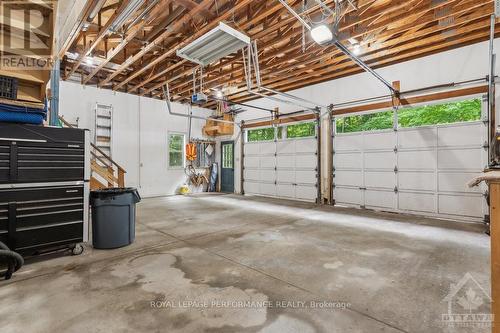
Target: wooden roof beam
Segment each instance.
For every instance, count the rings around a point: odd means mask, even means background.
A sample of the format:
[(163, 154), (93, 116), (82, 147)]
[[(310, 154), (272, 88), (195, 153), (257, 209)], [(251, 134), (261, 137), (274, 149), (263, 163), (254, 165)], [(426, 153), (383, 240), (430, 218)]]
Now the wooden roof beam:
[[(198, 6), (186, 14), (180, 19), (176, 21), (165, 31), (153, 41), (131, 57), (127, 59), (121, 64), (119, 68), (98, 85), (101, 87), (107, 84), (115, 77), (141, 58), (156, 46), (161, 44), (165, 39), (180, 28), (192, 18), (197, 15), (211, 4), (212, 0), (203, 0)], [(145, 70), (155, 65), (159, 61), (152, 61), (150, 66), (143, 67), (131, 75), (135, 77)], [(123, 81), (113, 88), (116, 90), (128, 82)], [(168, 52), (168, 56), (164, 54), (163, 59), (172, 54), (172, 52)]]
[[(301, 46), (297, 45), (293, 47), (291, 48), (293, 49), (297, 49)], [(157, 88), (156, 86), (152, 88), (154, 89), (148, 89), (147, 92), (149, 92), (152, 90), (156, 89)], [(315, 47), (319, 50), (326, 50), (325, 48)], [(211, 81), (206, 79), (205, 84), (209, 84)], [(241, 74), (237, 76), (240, 77), (244, 76), (243, 75), (242, 71)], [(336, 52), (336, 49), (328, 48), (329, 49)], [(190, 83), (188, 82), (186, 83), (184, 83), (184, 85), (188, 85)], [(315, 45), (314, 43), (310, 43), (309, 45)], [(171, 89), (173, 90), (177, 88), (178, 87), (175, 87)], [(261, 59), (264, 59), (263, 61), (266, 61), (262, 56)], [(474, 9), (469, 7), (468, 7), (468, 9)], [(289, 55), (288, 55), (288, 57), (294, 57)], [(377, 36), (377, 38), (380, 38), (380, 36)], [(277, 54), (281, 52), (278, 52), (274, 54)], [(185, 91), (180, 92), (183, 93), (187, 91)], [(431, 32), (436, 30), (431, 30), (433, 31), (428, 31)], [(404, 16), (403, 18), (400, 19), (404, 19)], [(264, 68), (263, 73), (265, 70)], [(340, 54), (340, 52), (337, 53)], [(457, 1), (459, 0), (454, 0)], [(207, 74), (209, 73), (208, 71)]]
[[(217, 25), (219, 21), (224, 20), (228, 18), (232, 15), (232, 11), (226, 11), (224, 14), (207, 24), (202, 28), (195, 34), (188, 38), (182, 43), (178, 44), (162, 55), (156, 58), (148, 64), (140, 69), (136, 70), (134, 74), (130, 75), (123, 81), (116, 85), (113, 89), (116, 90), (126, 84), (146, 70), (151, 68), (165, 59), (170, 56), (175, 54), (176, 51), (207, 32), (213, 28)], [(233, 9), (235, 12), (244, 7), (248, 5), (253, 0), (240, 0), (236, 6)], [(203, 4), (207, 4), (210, 3), (210, 0), (204, 0)], [(175, 30), (175, 27), (171, 27), (167, 32), (171, 30)], [(179, 21), (173, 24), (176, 26)], [(115, 71), (114, 76), (117, 75)], [(130, 61), (129, 63), (134, 62)]]
[[(488, 27), (486, 23), (482, 29), (475, 30), (461, 38), (458, 38), (459, 44), (454, 40), (444, 37), (438, 42), (432, 43), (432, 45), (423, 45), (411, 48), (405, 52), (401, 50), (395, 50), (390, 53), (398, 54), (397, 58), (386, 57), (382, 60), (377, 61), (373, 68), (377, 68), (397, 62), (410, 60), (419, 57), (447, 50), (451, 47), (459, 47), (455, 45), (460, 45), (469, 41), (475, 41), (488, 38)], [(265, 84), (271, 88), (278, 89), (285, 91), (290, 91), (301, 87), (319, 83), (363, 72), (358, 66), (353, 65), (344, 71), (331, 73), (328, 69), (320, 71), (315, 71), (311, 74), (301, 74), (301, 81), (294, 80), (290, 80), (281, 83), (271, 82)], [(240, 92), (230, 96), (231, 100), (238, 101), (247, 101), (256, 98)], [(496, 33), (500, 33), (500, 27), (496, 29)]]
[(124, 0), (119, 8), (111, 15), (94, 40), (90, 45), (84, 45), (84, 51), (79, 54), (73, 66), (70, 70), (66, 75), (64, 79), (66, 79), (73, 74), (83, 61), (86, 56), (92, 52), (95, 48), (103, 39), (108, 33), (109, 28), (116, 19), (127, 7), (130, 1), (131, 0)]
[(127, 33), (125, 38), (116, 46), (110, 51), (106, 54), (106, 59), (99, 64), (92, 72), (83, 79), (83, 84), (87, 84), (97, 73), (117, 55), (135, 38), (136, 38), (143, 28), (151, 22), (160, 11), (164, 9), (163, 7), (167, 5), (171, 0), (162, 0), (153, 8), (150, 14), (147, 19), (141, 21), (130, 29)]

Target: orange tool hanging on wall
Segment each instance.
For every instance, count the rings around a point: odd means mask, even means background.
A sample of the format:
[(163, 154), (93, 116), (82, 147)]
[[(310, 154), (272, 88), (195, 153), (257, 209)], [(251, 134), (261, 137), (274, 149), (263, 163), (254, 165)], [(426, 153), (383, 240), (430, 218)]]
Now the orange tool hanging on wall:
[(195, 143), (189, 142), (191, 143), (186, 144), (186, 158), (188, 161), (192, 161), (196, 160), (197, 156), (197, 152), (196, 143)]

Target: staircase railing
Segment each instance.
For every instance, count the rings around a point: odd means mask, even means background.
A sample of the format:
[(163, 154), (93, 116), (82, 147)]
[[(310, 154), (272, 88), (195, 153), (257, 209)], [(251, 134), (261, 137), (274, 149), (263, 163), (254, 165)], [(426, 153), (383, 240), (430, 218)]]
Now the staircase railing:
[[(92, 155), (91, 162), (91, 174), (90, 185), (91, 189), (96, 189), (114, 187), (125, 187), (125, 169), (117, 163), (109, 156), (100, 149), (94, 144), (90, 142), (91, 148), (90, 154)], [(74, 126), (68, 122), (60, 115), (59, 119), (63, 126), (70, 128), (74, 128)]]

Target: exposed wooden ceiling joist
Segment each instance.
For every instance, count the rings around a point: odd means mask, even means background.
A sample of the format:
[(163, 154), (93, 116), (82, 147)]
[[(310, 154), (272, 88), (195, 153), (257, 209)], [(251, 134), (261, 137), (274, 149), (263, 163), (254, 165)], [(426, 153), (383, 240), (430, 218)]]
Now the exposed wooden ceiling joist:
[[(83, 62), (83, 56), (74, 61), (64, 61), (67, 74), (75, 71), (81, 73), (85, 84), (97, 84), (101, 87), (161, 98), (161, 86), (168, 82), (176, 99), (188, 99), (192, 91), (192, 68), (196, 65), (176, 56), (176, 50), (202, 35), (223, 21), (257, 41), (262, 79), (267, 86), (285, 91), (324, 81), (357, 73), (362, 70), (334, 47), (323, 48), (315, 44), (308, 35), (304, 36), (302, 26), (279, 2), (271, 0), (161, 0), (151, 10), (150, 15), (130, 26), (122, 35), (111, 38), (102, 38), (102, 31), (113, 17), (108, 8), (105, 22), (92, 21), (96, 28), (88, 31), (82, 31), (69, 48), (70, 53), (79, 50), (92, 50), (103, 59), (98, 66), (90, 67)], [(346, 4), (342, 9), (342, 18), (340, 22), (340, 38), (349, 46), (348, 40), (356, 42), (361, 46), (361, 58), (372, 66), (379, 67), (439, 52), (484, 40), (488, 37), (489, 16), (493, 11), (493, 0), (357, 0), (356, 8)], [(231, 99), (243, 101), (255, 98), (246, 91), (241, 54), (229, 56), (205, 68), (205, 89), (229, 85), (233, 87)], [(316, 1), (309, 1), (303, 17), (314, 20), (323, 19), (331, 22), (332, 18), (325, 17)], [(302, 0), (287, 0), (298, 11), (302, 10)], [(334, 0), (323, 1), (333, 8)], [(118, 64), (112, 69), (105, 65), (111, 63)]]

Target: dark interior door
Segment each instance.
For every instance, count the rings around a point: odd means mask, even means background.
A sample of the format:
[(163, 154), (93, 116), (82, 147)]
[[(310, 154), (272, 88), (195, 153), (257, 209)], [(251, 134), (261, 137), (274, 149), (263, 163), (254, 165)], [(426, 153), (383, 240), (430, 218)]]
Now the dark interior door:
[(221, 143), (221, 192), (225, 192), (232, 193), (234, 192), (234, 141), (226, 141)]

